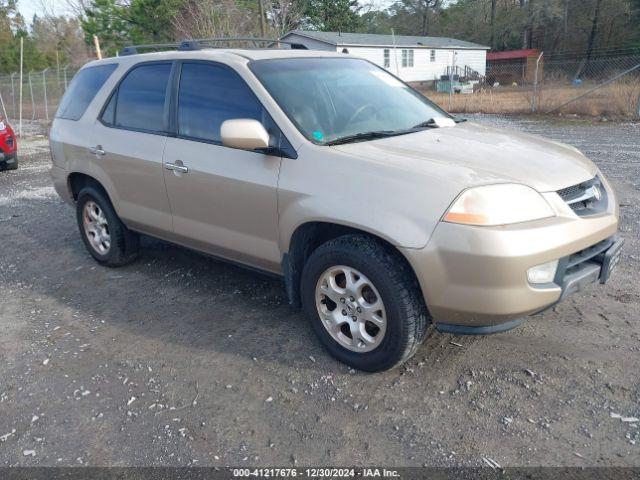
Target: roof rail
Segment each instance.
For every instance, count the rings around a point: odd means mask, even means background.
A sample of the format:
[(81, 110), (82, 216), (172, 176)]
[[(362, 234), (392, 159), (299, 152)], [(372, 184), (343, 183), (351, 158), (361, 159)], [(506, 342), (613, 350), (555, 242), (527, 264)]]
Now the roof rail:
[(267, 44), (262, 48), (277, 48), (281, 45), (289, 45), (290, 49), (308, 49), (304, 44), (275, 39), (246, 37), (222, 37), (220, 38), (188, 39), (176, 44), (169, 43), (165, 44), (134, 45), (123, 48), (118, 55), (123, 56), (132, 55), (140, 53), (140, 50), (151, 50), (155, 51), (175, 49), (181, 51), (189, 51), (200, 50), (204, 48), (216, 48), (214, 45), (221, 43), (241, 42), (253, 44), (253, 48), (259, 48), (260, 44)]
[(134, 55), (135, 54), (141, 53), (140, 50), (152, 50), (157, 51), (171, 49), (177, 49), (179, 46), (179, 44), (170, 44), (155, 44), (135, 45), (124, 47), (119, 53), (120, 56)]
[(249, 43), (253, 43), (254, 47), (258, 48), (259, 44), (267, 44), (267, 47), (278, 46), (281, 44), (288, 45), (293, 49), (306, 49), (306, 46), (298, 43), (294, 43), (277, 39), (250, 37), (221, 37), (217, 38), (192, 39), (182, 41), (179, 50), (196, 50), (208, 47), (211, 48), (212, 45), (223, 43), (242, 42)]

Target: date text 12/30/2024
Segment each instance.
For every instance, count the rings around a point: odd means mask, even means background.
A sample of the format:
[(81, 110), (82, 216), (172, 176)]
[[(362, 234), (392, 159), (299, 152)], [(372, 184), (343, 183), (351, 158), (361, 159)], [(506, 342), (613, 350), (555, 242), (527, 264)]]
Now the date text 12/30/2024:
[(312, 478), (395, 478), (400, 477), (399, 471), (393, 469), (379, 468), (275, 468), (240, 468), (231, 470), (233, 477), (238, 478), (248, 477), (265, 478), (291, 478), (295, 477)]

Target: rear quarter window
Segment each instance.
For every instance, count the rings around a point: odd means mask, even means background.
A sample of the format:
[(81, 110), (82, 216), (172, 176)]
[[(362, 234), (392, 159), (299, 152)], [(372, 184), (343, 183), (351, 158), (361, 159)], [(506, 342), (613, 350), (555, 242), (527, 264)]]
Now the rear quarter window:
[(62, 99), (56, 114), (57, 118), (72, 120), (76, 121), (80, 119), (85, 112), (97, 93), (117, 67), (117, 64), (108, 64), (83, 69), (75, 76)]

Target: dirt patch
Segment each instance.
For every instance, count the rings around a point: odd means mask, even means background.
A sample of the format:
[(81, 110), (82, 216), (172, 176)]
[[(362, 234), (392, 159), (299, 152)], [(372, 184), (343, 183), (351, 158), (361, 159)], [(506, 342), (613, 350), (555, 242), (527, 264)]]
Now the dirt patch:
[(300, 312), (289, 306), (281, 282), (145, 237), (141, 258), (133, 265), (115, 270), (98, 267), (86, 253), (76, 229), (73, 211), (50, 192), (48, 153), (25, 155), (20, 170), (0, 173), (0, 292), (0, 465), (299, 465), (480, 466), (488, 456), (503, 466), (554, 465), (593, 466), (640, 466), (640, 436), (638, 424), (617, 417), (640, 417), (640, 316), (638, 273), (640, 258), (640, 132), (634, 124), (555, 123), (523, 118), (476, 116), (474, 120), (552, 137), (579, 146), (610, 177), (619, 193), (626, 249), (619, 269), (609, 285), (592, 287), (508, 333), (487, 337), (455, 337), (431, 331), (415, 357), (402, 368), (376, 375), (359, 374), (334, 361), (320, 347)]

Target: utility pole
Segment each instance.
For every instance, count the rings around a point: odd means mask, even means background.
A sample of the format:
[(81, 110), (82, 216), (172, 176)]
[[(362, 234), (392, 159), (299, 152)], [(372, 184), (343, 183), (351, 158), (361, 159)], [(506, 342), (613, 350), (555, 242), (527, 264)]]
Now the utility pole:
[(96, 55), (98, 59), (98, 60), (102, 60), (102, 55), (100, 47), (99, 39), (98, 39), (97, 35), (93, 35), (93, 39), (94, 45), (96, 51)]
[(22, 109), (23, 87), (23, 61), (24, 57), (23, 53), (24, 47), (24, 38), (22, 35), (20, 38), (20, 74), (19, 97), (19, 135), (22, 139)]
[(260, 24), (261, 38), (265, 38), (266, 33), (265, 16), (264, 8), (263, 4), (263, 0), (258, 0), (258, 4), (260, 20)]

